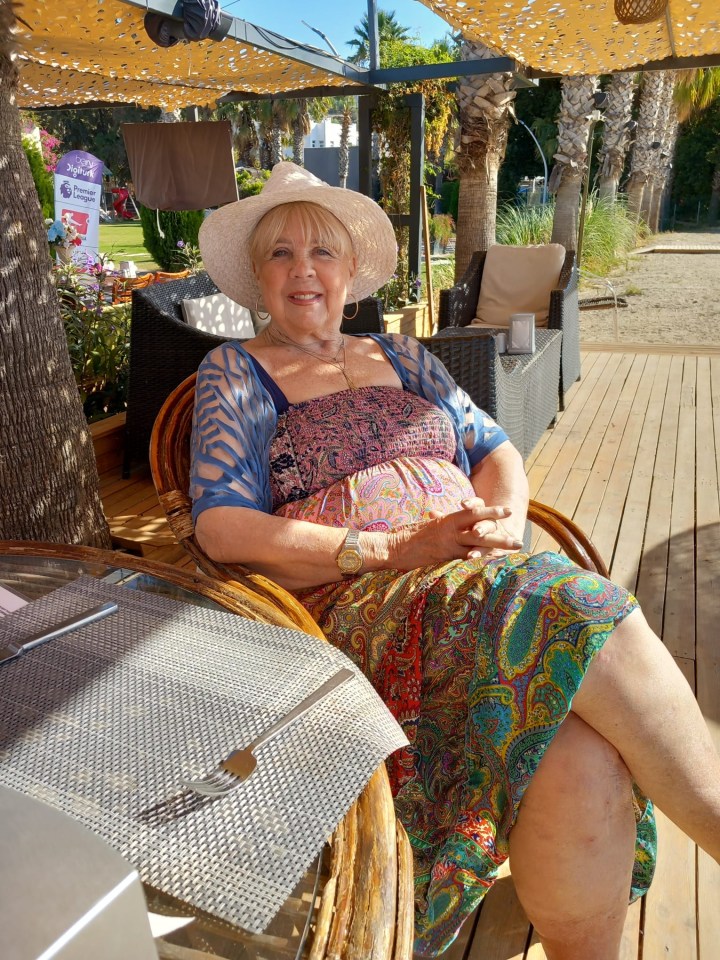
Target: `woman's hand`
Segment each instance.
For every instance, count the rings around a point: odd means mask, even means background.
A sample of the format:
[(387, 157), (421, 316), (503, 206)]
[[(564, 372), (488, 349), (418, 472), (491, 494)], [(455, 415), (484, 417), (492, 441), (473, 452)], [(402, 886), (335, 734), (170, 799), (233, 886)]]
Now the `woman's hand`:
[(389, 554), (386, 565), (397, 569), (408, 570), (427, 565), (458, 559), (501, 556), (522, 548), (522, 541), (504, 528), (502, 521), (511, 515), (511, 510), (504, 506), (487, 506), (480, 497), (463, 500), (460, 510), (441, 517), (433, 517), (422, 523), (406, 527), (389, 535)]

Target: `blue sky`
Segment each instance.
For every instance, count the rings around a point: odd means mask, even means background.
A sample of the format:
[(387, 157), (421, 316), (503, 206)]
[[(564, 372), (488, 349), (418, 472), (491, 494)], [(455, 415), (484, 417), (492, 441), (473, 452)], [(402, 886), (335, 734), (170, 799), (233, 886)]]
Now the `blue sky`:
[[(223, 10), (257, 25), (269, 28), (287, 37), (305, 42), (323, 49), (327, 49), (323, 39), (303, 25), (303, 20), (325, 34), (341, 56), (346, 58), (353, 52), (345, 43), (354, 36), (354, 28), (367, 12), (367, 0), (307, 0), (303, 3), (292, 0), (229, 0), (221, 4)], [(435, 40), (441, 39), (450, 29), (448, 24), (416, 0), (389, 0), (377, 3), (380, 10), (394, 11), (398, 22), (409, 29), (412, 36), (417, 33), (421, 43), (428, 46)]]

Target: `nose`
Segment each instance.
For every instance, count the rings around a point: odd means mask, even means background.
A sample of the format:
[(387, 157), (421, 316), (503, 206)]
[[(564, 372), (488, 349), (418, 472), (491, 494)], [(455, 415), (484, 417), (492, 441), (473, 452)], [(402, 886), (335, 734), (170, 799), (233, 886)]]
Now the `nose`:
[(294, 252), (291, 268), (293, 276), (301, 277), (305, 277), (313, 273), (314, 269), (311, 257), (309, 251), (302, 250)]

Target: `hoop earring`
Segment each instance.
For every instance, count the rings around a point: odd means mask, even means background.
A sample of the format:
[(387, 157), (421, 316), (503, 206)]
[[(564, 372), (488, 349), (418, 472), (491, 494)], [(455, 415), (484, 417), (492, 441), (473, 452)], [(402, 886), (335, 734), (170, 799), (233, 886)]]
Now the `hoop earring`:
[(270, 320), (270, 315), (268, 311), (263, 315), (259, 307), (259, 302), (260, 298), (259, 295), (256, 299), (256, 305), (255, 312), (259, 319), (263, 322)]
[(351, 316), (345, 316), (343, 311), (343, 319), (348, 321), (352, 320), (356, 318), (359, 312), (359, 301), (355, 301), (356, 308), (354, 314)]

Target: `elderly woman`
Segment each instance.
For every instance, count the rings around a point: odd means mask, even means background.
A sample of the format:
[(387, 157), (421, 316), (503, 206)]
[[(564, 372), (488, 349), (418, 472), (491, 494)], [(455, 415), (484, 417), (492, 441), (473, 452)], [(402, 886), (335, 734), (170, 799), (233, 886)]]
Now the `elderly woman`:
[(207, 356), (199, 370), (193, 439), (192, 490), (197, 539), (210, 556), (225, 563), (241, 563), (283, 584), (304, 604), (331, 640), (362, 668), (403, 727), (411, 744), (388, 762), (397, 811), (415, 848), (416, 952), (430, 957), (443, 951), (490, 886), (509, 853), (518, 894), (551, 959), (617, 958), (628, 901), (646, 892), (655, 866), (652, 800), (716, 859), (720, 859), (720, 765), (694, 696), (628, 592), (552, 553), (529, 557), (520, 551), (529, 491), (521, 459), (502, 431), (453, 383), (442, 366), (413, 339), (394, 335), (344, 336), (343, 313), (387, 281), (395, 267), (396, 248), (391, 224), (376, 203), (354, 192), (330, 187), (291, 163), (279, 163), (260, 194), (215, 211), (203, 224), (199, 242), (206, 267), (219, 288), (239, 303), (268, 313), (271, 321), (253, 340), (220, 345)]

